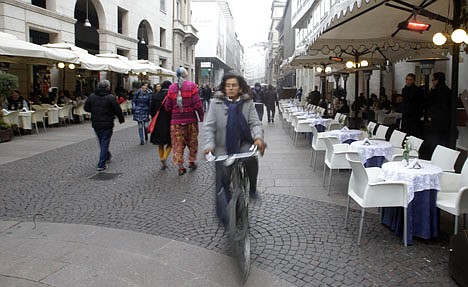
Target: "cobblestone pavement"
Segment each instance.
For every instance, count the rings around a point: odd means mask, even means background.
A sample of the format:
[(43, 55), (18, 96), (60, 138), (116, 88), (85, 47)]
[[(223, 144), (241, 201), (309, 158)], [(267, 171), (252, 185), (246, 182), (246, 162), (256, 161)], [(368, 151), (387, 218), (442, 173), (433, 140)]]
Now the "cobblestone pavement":
[[(252, 260), (256, 266), (298, 286), (346, 285), (351, 286), (457, 286), (448, 275), (448, 260), (447, 239), (424, 241), (415, 239), (413, 245), (405, 248), (397, 237), (387, 228), (380, 224), (378, 215), (374, 212), (366, 214), (361, 246), (356, 245), (359, 212), (355, 210), (351, 213), (348, 230), (343, 229), (344, 209), (342, 205), (348, 173), (343, 171), (335, 175), (334, 183), (340, 185), (339, 191), (332, 191), (332, 196), (327, 196), (321, 185), (321, 172), (313, 173), (308, 164), (309, 148), (303, 138), (298, 147), (293, 147), (280, 122), (264, 127), (269, 147), (266, 156), (261, 161), (260, 188), (262, 196), (261, 202), (253, 202), (251, 211)], [(39, 221), (85, 224), (123, 229), (157, 235), (195, 245), (229, 255), (226, 235), (214, 216), (213, 175), (214, 170), (212, 164), (200, 163), (198, 169), (180, 177), (173, 166), (163, 172), (159, 170), (156, 148), (151, 145), (139, 146), (135, 128), (128, 128), (114, 133), (110, 149), (114, 156), (108, 172), (96, 174), (97, 145), (94, 138), (0, 166), (0, 220), (31, 221), (34, 214)], [(299, 169), (307, 176), (299, 179), (294, 176)]]

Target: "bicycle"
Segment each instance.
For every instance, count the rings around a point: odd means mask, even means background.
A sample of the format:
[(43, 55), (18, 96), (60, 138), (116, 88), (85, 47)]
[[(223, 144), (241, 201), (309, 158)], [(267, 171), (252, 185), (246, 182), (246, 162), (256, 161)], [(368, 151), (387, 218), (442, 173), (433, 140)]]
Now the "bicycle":
[(253, 145), (248, 152), (230, 155), (215, 156), (210, 153), (207, 156), (207, 161), (224, 161), (224, 166), (231, 167), (230, 182), (230, 186), (231, 198), (227, 206), (227, 225), (228, 235), (230, 239), (233, 253), (237, 260), (242, 274), (242, 278), (245, 282), (248, 277), (250, 269), (250, 253), (249, 222), (248, 214), (249, 196), (249, 183), (244, 160), (258, 156), (257, 146)]

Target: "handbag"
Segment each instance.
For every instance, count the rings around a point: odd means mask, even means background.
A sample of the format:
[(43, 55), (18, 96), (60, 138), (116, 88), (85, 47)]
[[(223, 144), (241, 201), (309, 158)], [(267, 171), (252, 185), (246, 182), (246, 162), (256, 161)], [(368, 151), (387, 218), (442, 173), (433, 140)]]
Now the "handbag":
[(152, 117), (151, 121), (147, 129), (147, 132), (151, 134), (154, 130), (157, 120), (158, 117), (161, 109), (164, 105), (167, 98), (167, 95), (163, 100), (160, 107), (159, 108), (156, 113), (154, 117)]

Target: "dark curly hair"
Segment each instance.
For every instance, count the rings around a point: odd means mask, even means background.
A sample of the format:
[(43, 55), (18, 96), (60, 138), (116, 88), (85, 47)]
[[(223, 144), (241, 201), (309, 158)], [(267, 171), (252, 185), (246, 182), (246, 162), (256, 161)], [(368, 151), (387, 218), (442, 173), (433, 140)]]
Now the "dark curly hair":
[(244, 77), (241, 76), (236, 74), (228, 73), (230, 74), (224, 74), (224, 75), (221, 82), (219, 86), (219, 90), (225, 93), (225, 85), (227, 80), (230, 79), (234, 78), (237, 79), (238, 82), (240, 87), (240, 93), (243, 94), (249, 94), (250, 96), (251, 91), (250, 87), (247, 83)]

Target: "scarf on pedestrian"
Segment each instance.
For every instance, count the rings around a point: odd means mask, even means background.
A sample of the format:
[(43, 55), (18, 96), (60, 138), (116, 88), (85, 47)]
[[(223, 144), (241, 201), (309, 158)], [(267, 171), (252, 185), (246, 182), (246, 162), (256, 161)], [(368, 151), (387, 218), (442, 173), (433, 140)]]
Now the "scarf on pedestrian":
[(227, 99), (223, 99), (225, 103), (228, 108), (228, 114), (226, 130), (226, 148), (228, 154), (232, 154), (239, 153), (242, 142), (247, 142), (252, 143), (253, 141), (251, 133), (247, 122), (242, 112), (242, 109), (244, 101), (242, 100), (236, 102), (232, 102)]

